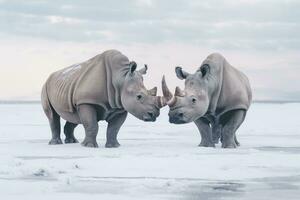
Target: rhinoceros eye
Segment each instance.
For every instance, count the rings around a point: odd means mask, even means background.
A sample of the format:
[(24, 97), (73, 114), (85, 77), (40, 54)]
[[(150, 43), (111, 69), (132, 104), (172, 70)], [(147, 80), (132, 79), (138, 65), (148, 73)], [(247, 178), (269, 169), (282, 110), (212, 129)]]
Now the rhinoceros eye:
[(142, 100), (143, 96), (140, 94), (139, 93), (136, 97), (136, 98), (138, 101)]
[(192, 103), (195, 104), (197, 100), (195, 100), (197, 99), (193, 97), (192, 99)]

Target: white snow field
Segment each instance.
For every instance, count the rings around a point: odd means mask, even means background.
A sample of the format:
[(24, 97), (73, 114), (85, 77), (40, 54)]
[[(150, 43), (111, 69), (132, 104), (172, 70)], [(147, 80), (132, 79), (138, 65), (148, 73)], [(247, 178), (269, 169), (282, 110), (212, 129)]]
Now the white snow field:
[[(271, 104), (255, 103), (250, 109), (247, 117), (237, 134), (241, 146), (236, 149), (221, 149), (220, 144), (215, 148), (198, 147), (201, 138), (195, 124), (179, 125), (168, 124), (167, 108), (162, 109), (159, 119), (154, 123), (147, 123), (139, 120), (130, 115), (121, 129), (118, 137), (122, 147), (114, 149), (104, 149), (106, 128), (106, 123), (101, 121), (98, 137), (99, 148), (85, 148), (79, 144), (47, 145), (51, 134), (47, 120), (39, 104), (0, 104), (0, 199), (73, 199), (89, 199), (116, 200), (137, 199), (141, 200), (150, 199), (176, 199), (207, 200), (226, 199), (231, 200), (240, 199), (259, 200), (272, 199), (285, 200), (300, 199), (300, 104), (296, 103), (278, 104)], [(77, 137), (81, 142), (85, 134), (81, 125), (74, 131)]]

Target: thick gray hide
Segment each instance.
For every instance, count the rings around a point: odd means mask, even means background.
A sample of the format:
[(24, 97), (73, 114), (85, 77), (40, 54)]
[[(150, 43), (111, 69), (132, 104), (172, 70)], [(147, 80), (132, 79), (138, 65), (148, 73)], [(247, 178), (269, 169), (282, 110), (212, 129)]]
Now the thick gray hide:
[(97, 104), (108, 110), (112, 108), (122, 108), (120, 97), (120, 80), (123, 80), (124, 71), (129, 71), (129, 61), (127, 57), (115, 50), (110, 50), (96, 56), (82, 63), (65, 68), (54, 73), (49, 77), (44, 87), (45, 92), (55, 110), (60, 111), (73, 112), (77, 105), (84, 104)]
[(209, 103), (208, 113), (212, 113), (217, 116), (231, 110), (240, 109), (248, 110), (252, 100), (252, 94), (248, 78), (240, 71), (230, 65), (224, 57), (217, 53), (215, 53), (210, 55), (205, 59), (201, 65), (202, 66), (206, 64), (210, 65), (211, 80), (210, 84), (217, 84), (215, 91), (212, 92), (212, 96)]

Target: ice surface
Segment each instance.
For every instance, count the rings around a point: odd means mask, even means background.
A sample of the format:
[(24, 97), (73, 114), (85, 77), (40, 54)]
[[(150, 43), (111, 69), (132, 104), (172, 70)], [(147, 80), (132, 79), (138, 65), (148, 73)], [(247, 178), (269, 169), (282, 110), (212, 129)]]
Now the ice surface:
[[(119, 141), (122, 147), (115, 149), (104, 149), (106, 126), (105, 122), (100, 122), (98, 141), (100, 148), (96, 149), (82, 147), (78, 144), (72, 144), (51, 146), (47, 145), (51, 135), (47, 120), (39, 104), (0, 104), (0, 199), (86, 199), (90, 197), (104, 199), (202, 199), (206, 200), (225, 199), (231, 200), (238, 199), (300, 199), (300, 125), (300, 104), (292, 103), (288, 104), (253, 104), (244, 123), (237, 133), (241, 146), (236, 149), (222, 149), (219, 144), (216, 148), (208, 148), (198, 147), (200, 137), (195, 124), (179, 125), (168, 124), (167, 108), (163, 109), (161, 114), (156, 123), (142, 122), (129, 115), (119, 134)], [(81, 142), (85, 133), (81, 126), (76, 129), (75, 134)]]

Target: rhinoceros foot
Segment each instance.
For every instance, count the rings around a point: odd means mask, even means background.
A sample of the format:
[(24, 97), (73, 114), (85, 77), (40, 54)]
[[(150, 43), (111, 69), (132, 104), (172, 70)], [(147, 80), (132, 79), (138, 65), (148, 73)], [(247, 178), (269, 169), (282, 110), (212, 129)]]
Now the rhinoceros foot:
[(49, 141), (49, 145), (52, 145), (63, 144), (61, 139), (59, 138), (53, 138)]
[(65, 144), (72, 143), (78, 143), (78, 140), (74, 137), (69, 137), (71, 138), (66, 138), (65, 140)]
[(218, 144), (219, 142), (219, 138), (213, 138), (213, 142), (214, 144)]
[(236, 146), (240, 146), (240, 144), (236, 137), (235, 138), (235, 142)]
[(98, 145), (95, 139), (95, 141), (90, 140), (86, 140), (86, 139), (80, 144), (83, 146), (87, 147), (98, 148)]
[(120, 146), (119, 142), (117, 141), (113, 141), (115, 142), (107, 142), (105, 145), (106, 148), (116, 148)]
[(234, 141), (232, 142), (223, 142), (222, 144), (222, 148), (236, 148), (237, 146), (237, 145)]
[(197, 146), (202, 147), (215, 147), (215, 144), (212, 142), (207, 142), (201, 141), (201, 143)]

